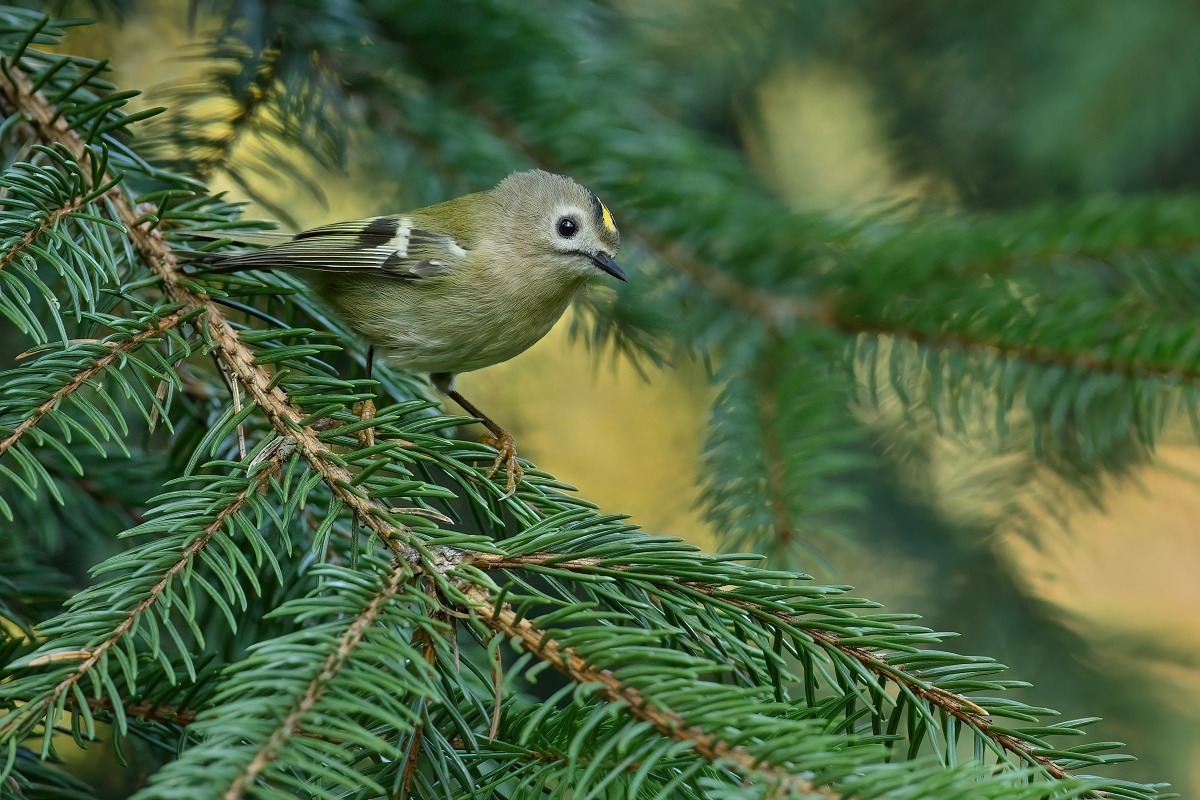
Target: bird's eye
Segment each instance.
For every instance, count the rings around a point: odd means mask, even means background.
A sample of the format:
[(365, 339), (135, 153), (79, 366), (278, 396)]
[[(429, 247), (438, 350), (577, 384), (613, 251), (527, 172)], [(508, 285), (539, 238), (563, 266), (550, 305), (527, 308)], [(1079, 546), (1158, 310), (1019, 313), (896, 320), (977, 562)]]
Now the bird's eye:
[(578, 227), (576, 222), (572, 218), (564, 217), (559, 220), (557, 226), (558, 234), (563, 238), (571, 238), (577, 233)]

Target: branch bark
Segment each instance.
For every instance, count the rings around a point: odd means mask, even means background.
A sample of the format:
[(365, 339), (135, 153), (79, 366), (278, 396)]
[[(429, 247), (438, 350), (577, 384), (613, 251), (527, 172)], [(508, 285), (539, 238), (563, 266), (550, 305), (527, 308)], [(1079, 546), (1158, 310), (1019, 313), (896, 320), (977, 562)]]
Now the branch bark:
[[(334, 495), (363, 521), (398, 557), (415, 566), (422, 564), (423, 555), (412, 543), (414, 539), (411, 529), (388, 521), (386, 508), (352, 489), (352, 474), (342, 466), (320, 439), (313, 426), (303, 424), (305, 416), (279, 387), (273, 385), (270, 372), (254, 363), (254, 354), (240, 339), (216, 303), (180, 282), (177, 258), (159, 231), (145, 224), (124, 193), (114, 190), (109, 197), (120, 221), (126, 228), (134, 249), (160, 281), (167, 295), (188, 310), (201, 309), (209, 333), (216, 345), (215, 354), (227, 371), (238, 379), (249, 395), (281, 435), (290, 438), (311, 468), (320, 473)], [(9, 64), (11, 80), (0, 75), (0, 90), (10, 105), (24, 114), (42, 142), (64, 145), (83, 165), (91, 162), (91, 152), (80, 137), (41, 92), (34, 91), (29, 80), (16, 65)]]
[(77, 195), (67, 204), (51, 211), (42, 219), (29, 228), (22, 236), (0, 255), (0, 271), (10, 264), (27, 248), (36, 241), (41, 234), (52, 228), (61, 219), (81, 209), (85, 203), (85, 195)]
[(792, 518), (787, 487), (787, 468), (779, 435), (779, 368), (781, 344), (778, 336), (771, 333), (761, 368), (756, 376), (759, 390), (759, 414), (763, 460), (766, 476), (766, 497), (771, 509), (774, 526), (774, 547), (778, 550), (789, 548), (797, 532)]
[(614, 673), (591, 665), (571, 648), (562, 646), (526, 618), (519, 618), (508, 606), (496, 606), (488, 591), (477, 585), (463, 585), (462, 590), (472, 602), (471, 608), (485, 625), (502, 634), (520, 639), (527, 651), (552, 665), (580, 685), (593, 684), (600, 686), (600, 693), (607, 701), (623, 703), (631, 715), (650, 724), (662, 735), (689, 744), (697, 754), (712, 761), (729, 764), (745, 777), (757, 776), (771, 781), (777, 793), (838, 800), (841, 795), (781, 768), (761, 763), (743, 747), (729, 743), (715, 734), (691, 725), (680, 714), (650, 703), (638, 690), (624, 685)]
[[(95, 646), (69, 655), (80, 657), (79, 662), (49, 693), (38, 700), (32, 700), (21, 707), (0, 729), (0, 742), (10, 741), (16, 735), (24, 734), (41, 719), (52, 714), (72, 693), (81, 680), (93, 669), (104, 661), (107, 653), (119, 644), (134, 629), (140, 618), (157, 604), (173, 580), (188, 569), (230, 518), (237, 514), (254, 493), (267, 481), (287, 455), (281, 448), (272, 457), (272, 461), (262, 467), (232, 499), (219, 511), (214, 519), (180, 553), (176, 560), (147, 592), (145, 597), (129, 610), (108, 636)], [(47, 662), (67, 660), (66, 654), (55, 654), (47, 657)], [(51, 720), (46, 721), (47, 730), (53, 725)]]
[[(886, 654), (870, 648), (846, 644), (837, 633), (807, 622), (803, 616), (775, 611), (744, 600), (721, 596), (719, 602), (738, 607), (754, 617), (773, 626), (791, 628), (801, 631), (826, 650), (838, 653), (857, 662), (879, 678), (890, 680), (907, 688), (913, 695), (975, 730), (1001, 748), (1058, 780), (1065, 780), (1076, 777), (1052, 759), (1035, 753), (1033, 746), (1009, 734), (996, 730), (988, 711), (964, 696), (941, 688), (922, 679), (908, 670), (888, 663)], [(573, 559), (563, 554), (539, 553), (517, 556), (478, 553), (471, 556), (470, 565), (485, 570), (523, 568), (545, 566), (560, 570), (587, 572), (597, 570), (621, 571), (625, 567), (605, 563), (600, 558), (585, 558)], [(675, 586), (689, 594), (716, 600), (721, 587), (693, 582), (681, 582), (663, 574), (661, 582)]]
[(164, 316), (154, 323), (124, 340), (110, 344), (109, 352), (99, 357), (90, 365), (74, 375), (14, 428), (12, 432), (0, 442), (0, 456), (16, 445), (23, 436), (53, 410), (64, 399), (78, 390), (117, 361), (141, 347), (146, 342), (180, 325), (189, 317), (192, 310), (181, 308)]
[(406, 562), (396, 560), (387, 581), (366, 606), (347, 626), (334, 651), (330, 653), (321, 668), (308, 684), (302, 696), (274, 730), (268, 740), (252, 759), (244, 771), (235, 778), (223, 796), (223, 800), (239, 800), (273, 760), (278, 749), (291, 737), (302, 733), (301, 722), (317, 703), (330, 683), (335, 679), (370, 627), (414, 573)]

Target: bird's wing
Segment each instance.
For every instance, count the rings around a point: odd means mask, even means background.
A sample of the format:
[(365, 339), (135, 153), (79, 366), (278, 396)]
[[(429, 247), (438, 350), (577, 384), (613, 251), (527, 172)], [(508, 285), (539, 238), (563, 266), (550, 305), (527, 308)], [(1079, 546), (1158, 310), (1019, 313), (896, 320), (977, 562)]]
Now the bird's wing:
[(286, 241), (260, 250), (229, 254), (215, 254), (205, 259), (207, 271), (228, 272), (252, 269), (290, 269), (373, 274), (407, 280), (425, 279), (445, 274), (454, 262), (468, 252), (449, 235), (415, 227), (408, 216), (386, 216), (332, 224), (300, 233)]

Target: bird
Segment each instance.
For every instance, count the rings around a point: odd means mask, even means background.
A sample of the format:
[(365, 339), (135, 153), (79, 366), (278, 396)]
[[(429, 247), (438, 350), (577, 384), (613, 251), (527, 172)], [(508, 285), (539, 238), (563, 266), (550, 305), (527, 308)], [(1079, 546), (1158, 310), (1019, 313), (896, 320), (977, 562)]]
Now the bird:
[[(307, 230), (260, 250), (203, 253), (203, 270), (216, 273), (261, 269), (295, 272), (368, 344), (368, 375), (375, 356), (394, 368), (428, 375), (432, 384), (489, 429), (484, 441), (498, 453), (486, 476), (490, 480), (502, 466), (507, 471), (504, 498), (513, 496), (523, 477), (513, 435), (457, 391), (456, 376), (512, 359), (545, 336), (588, 282), (602, 272), (624, 282), (628, 276), (615, 260), (621, 237), (610, 209), (592, 192), (571, 178), (536, 169), (511, 173), (492, 188), (408, 212), (335, 223)], [(374, 402), (366, 401), (359, 411), (364, 420), (374, 414)], [(232, 232), (219, 232), (223, 238), (249, 243)]]

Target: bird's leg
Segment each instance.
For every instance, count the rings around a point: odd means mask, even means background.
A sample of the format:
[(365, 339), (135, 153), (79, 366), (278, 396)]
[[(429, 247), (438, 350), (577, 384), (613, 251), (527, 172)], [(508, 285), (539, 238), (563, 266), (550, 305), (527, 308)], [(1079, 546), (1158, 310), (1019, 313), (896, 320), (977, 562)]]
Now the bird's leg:
[(495, 460), (485, 475), (490, 479), (503, 464), (507, 471), (507, 480), (503, 499), (513, 496), (523, 476), (523, 470), (518, 462), (514, 437), (475, 406), (453, 387), (452, 381), (443, 391), (471, 415), (479, 419), (491, 433), (483, 438), (483, 443), (496, 448), (498, 452)]
[[(367, 421), (374, 417), (376, 410), (373, 398), (365, 400), (355, 404), (353, 411), (359, 416), (360, 420)], [(356, 436), (360, 447), (365, 448), (374, 446), (374, 427), (368, 427), (357, 431)], [(366, 356), (366, 377), (369, 381), (372, 377), (373, 367), (374, 348), (372, 344), (368, 349)]]

